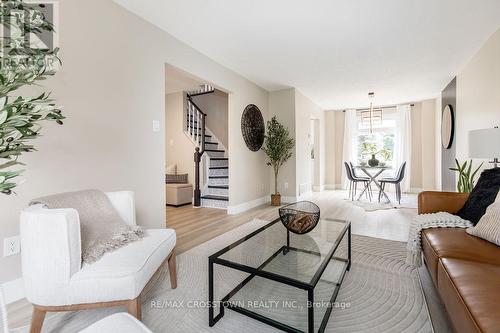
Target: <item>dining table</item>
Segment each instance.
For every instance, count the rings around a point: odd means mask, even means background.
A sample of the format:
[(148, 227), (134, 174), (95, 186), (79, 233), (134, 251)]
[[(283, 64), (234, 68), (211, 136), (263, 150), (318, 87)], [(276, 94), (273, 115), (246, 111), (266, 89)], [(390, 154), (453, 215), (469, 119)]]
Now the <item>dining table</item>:
[(359, 201), (363, 195), (369, 188), (372, 183), (379, 189), (381, 195), (386, 199), (386, 203), (390, 203), (391, 201), (381, 185), (376, 179), (385, 171), (393, 168), (389, 166), (380, 166), (358, 165), (353, 168), (358, 169), (362, 171), (370, 179), (363, 190), (359, 196), (357, 200)]

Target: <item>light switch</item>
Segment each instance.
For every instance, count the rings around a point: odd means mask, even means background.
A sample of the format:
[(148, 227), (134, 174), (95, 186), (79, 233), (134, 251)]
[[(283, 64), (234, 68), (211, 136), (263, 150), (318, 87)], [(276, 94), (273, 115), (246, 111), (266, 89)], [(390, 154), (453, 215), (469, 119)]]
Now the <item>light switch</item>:
[(153, 132), (159, 132), (160, 130), (160, 122), (157, 120), (153, 120), (152, 122), (152, 126)]

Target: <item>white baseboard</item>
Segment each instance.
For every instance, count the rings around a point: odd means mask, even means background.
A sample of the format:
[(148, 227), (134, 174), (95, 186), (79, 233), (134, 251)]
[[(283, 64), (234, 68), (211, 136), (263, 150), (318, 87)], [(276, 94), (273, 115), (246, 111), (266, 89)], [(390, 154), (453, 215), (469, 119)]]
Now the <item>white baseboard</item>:
[(5, 303), (8, 304), (12, 303), (21, 299), (25, 297), (24, 283), (22, 278), (19, 278), (14, 280), (8, 281), (2, 284), (1, 287), (2, 288), (5, 299)]
[(313, 192), (320, 192), (325, 190), (327, 185), (314, 185), (312, 188)]
[(261, 205), (270, 202), (270, 195), (266, 195), (266, 196), (250, 201), (235, 205), (229, 206), (227, 208), (227, 214), (228, 214), (232, 215), (241, 213)]
[(311, 196), (312, 198), (312, 191), (309, 191), (305, 192), (301, 194), (297, 197), (297, 201), (302, 201), (310, 198)]
[(341, 190), (342, 188), (341, 184), (326, 184), (328, 185), (324, 185), (324, 189), (327, 190)]
[(410, 191), (407, 193), (417, 194), (423, 191), (423, 189), (421, 188), (410, 188)]

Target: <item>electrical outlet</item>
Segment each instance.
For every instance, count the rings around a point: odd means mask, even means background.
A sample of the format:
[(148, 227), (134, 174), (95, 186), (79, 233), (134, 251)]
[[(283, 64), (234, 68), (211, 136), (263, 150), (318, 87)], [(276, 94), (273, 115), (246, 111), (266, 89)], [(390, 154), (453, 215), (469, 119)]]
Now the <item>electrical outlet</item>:
[(285, 190), (288, 189), (289, 185), (288, 182), (285, 182), (284, 184), (284, 188)]
[(4, 241), (4, 245), (3, 252), (5, 257), (7, 256), (11, 256), (17, 254), (19, 254), (21, 250), (20, 237), (18, 236), (12, 236), (14, 237), (5, 238)]

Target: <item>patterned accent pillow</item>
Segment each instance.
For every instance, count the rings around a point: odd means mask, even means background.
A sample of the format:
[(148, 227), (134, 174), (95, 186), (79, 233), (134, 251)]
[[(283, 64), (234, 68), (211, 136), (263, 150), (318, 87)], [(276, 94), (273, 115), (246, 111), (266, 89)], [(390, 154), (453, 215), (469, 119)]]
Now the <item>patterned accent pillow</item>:
[(166, 174), (165, 184), (187, 184), (188, 182), (188, 174), (180, 174), (174, 175), (176, 174)]
[(465, 231), (469, 234), (479, 237), (497, 245), (500, 246), (500, 191), (497, 195), (495, 202), (488, 207), (485, 214), (484, 214), (475, 227), (469, 228)]

